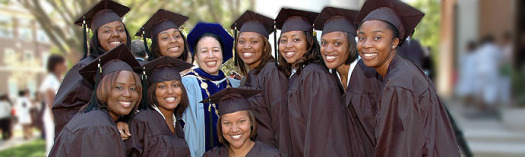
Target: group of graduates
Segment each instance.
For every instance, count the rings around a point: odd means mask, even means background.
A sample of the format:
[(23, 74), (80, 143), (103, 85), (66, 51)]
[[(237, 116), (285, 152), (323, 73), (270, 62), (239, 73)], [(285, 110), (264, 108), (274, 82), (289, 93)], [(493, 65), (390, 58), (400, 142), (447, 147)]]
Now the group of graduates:
[[(248, 10), (238, 18), (231, 27), (234, 31), (233, 37), (219, 24), (199, 22), (185, 38), (179, 27), (189, 18), (160, 8), (135, 35), (151, 39), (147, 61), (137, 61), (129, 50), (130, 36), (121, 18), (131, 9), (110, 0), (102, 0), (75, 22), (93, 32), (89, 48), (85, 45), (87, 55), (68, 72), (56, 96), (53, 112), (56, 124), (56, 140), (49, 156), (293, 156), (460, 156), (454, 133), (444, 105), (437, 95), (433, 84), (415, 64), (397, 56), (395, 51), (414, 30), (424, 14), (411, 6), (396, 0), (367, 0), (360, 11), (329, 7), (324, 8), (320, 13), (286, 8), (282, 8), (275, 19), (270, 18)], [(231, 57), (243, 75), (242, 81), (227, 76), (218, 68)], [(278, 29), (280, 33), (279, 37), (274, 33), (274, 56), (268, 36)], [(316, 30), (322, 31), (319, 44)], [(198, 67), (191, 67), (195, 61)]]

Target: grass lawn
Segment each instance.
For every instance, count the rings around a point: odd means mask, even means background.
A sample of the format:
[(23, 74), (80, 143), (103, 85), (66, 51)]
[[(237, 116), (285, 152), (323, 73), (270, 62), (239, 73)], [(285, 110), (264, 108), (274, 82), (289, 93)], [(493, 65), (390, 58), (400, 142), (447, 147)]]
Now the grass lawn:
[(45, 141), (41, 139), (37, 139), (32, 141), (25, 144), (2, 151), (0, 151), (0, 157), (45, 157)]

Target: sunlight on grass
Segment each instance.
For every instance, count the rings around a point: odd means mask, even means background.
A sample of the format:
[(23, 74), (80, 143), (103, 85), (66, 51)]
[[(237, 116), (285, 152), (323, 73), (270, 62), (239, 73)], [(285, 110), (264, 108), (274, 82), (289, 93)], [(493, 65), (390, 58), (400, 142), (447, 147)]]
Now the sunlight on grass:
[(45, 141), (41, 139), (36, 139), (36, 140), (29, 142), (25, 144), (2, 151), (0, 151), (0, 157), (45, 157)]

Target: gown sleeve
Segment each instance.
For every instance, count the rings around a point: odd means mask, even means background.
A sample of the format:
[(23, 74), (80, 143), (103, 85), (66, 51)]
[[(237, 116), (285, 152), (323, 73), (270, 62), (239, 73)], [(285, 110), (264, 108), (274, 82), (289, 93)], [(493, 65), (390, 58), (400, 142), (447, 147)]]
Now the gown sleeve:
[(205, 135), (204, 130), (204, 117), (203, 113), (204, 107), (200, 102), (202, 100), (202, 96), (201, 92), (200, 87), (197, 80), (194, 76), (187, 76), (182, 78), (182, 82), (186, 89), (189, 101), (189, 105), (186, 109), (184, 113), (182, 118), (185, 124), (184, 129), (184, 136), (190, 150), (192, 156), (201, 156), (205, 151), (205, 141), (203, 136)]
[(392, 156), (401, 157), (420, 156), (424, 155), (421, 148), (425, 145), (426, 136), (424, 133), (424, 123), (432, 123), (433, 120), (427, 112), (426, 106), (430, 106), (427, 104), (419, 104), (412, 91), (399, 87), (386, 87), (383, 91), (381, 98), (380, 105), (378, 121), (378, 130), (376, 131), (377, 143), (375, 151), (375, 156)]
[[(292, 135), (296, 138), (304, 138), (302, 139), (292, 139), (292, 145), (302, 146), (303, 154), (305, 157), (314, 156), (346, 156), (350, 154), (349, 147), (350, 145), (345, 118), (346, 107), (343, 107), (339, 91), (333, 89), (338, 87), (334, 79), (330, 74), (316, 71), (316, 72), (305, 73), (301, 74), (303, 78), (297, 81), (300, 81), (298, 93), (299, 100), (295, 99), (298, 102), (288, 102), (294, 104), (287, 106), (292, 107), (303, 108), (298, 110), (296, 109), (290, 108), (290, 117), (293, 114), (301, 114), (305, 122), (298, 122), (290, 121), (290, 125), (299, 125), (303, 124), (306, 126), (293, 127), (296, 128), (301, 128), (305, 130), (290, 130), (292, 134), (297, 133), (301, 134), (304, 133), (304, 137)], [(304, 113), (295, 113), (292, 111), (301, 111)], [(289, 94), (288, 98), (293, 97)], [(305, 141), (301, 145), (301, 141)]]
[(148, 132), (146, 131), (147, 129), (146, 123), (135, 119), (129, 123), (130, 131), (132, 136), (127, 140), (125, 142), (126, 148), (126, 152), (127, 156), (135, 157), (138, 156), (142, 156), (144, 152), (145, 146), (148, 142), (148, 138), (144, 138), (147, 137)]
[(71, 68), (65, 76), (62, 83), (57, 92), (54, 103), (52, 109), (56, 125), (55, 130), (55, 135), (59, 135), (60, 131), (73, 117), (80, 109), (83, 105), (87, 104), (90, 99), (93, 89), (91, 84), (87, 81), (79, 74), (79, 70), (88, 62), (88, 58), (80, 61), (78, 64)]

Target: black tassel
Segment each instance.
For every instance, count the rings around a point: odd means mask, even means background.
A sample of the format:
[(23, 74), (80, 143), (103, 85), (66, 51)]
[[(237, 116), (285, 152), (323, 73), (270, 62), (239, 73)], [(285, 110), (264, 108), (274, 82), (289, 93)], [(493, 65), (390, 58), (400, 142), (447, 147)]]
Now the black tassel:
[(139, 109), (143, 109), (141, 110), (147, 109), (149, 105), (148, 103), (147, 94), (148, 96), (147, 91), (148, 87), (147, 76), (145, 71), (146, 71), (144, 67), (143, 66), (142, 81), (142, 100), (140, 106), (139, 104)]
[(87, 26), (85, 17), (83, 17), (83, 22), (82, 26), (83, 32), (83, 47), (84, 53), (82, 59), (86, 58), (88, 53), (87, 35)]
[(143, 28), (141, 28), (142, 32), (143, 43), (144, 43), (146, 53), (148, 56), (148, 61), (150, 61), (156, 58), (152, 56), (148, 48), (147, 41), (145, 35), (145, 29)]
[(276, 25), (274, 20), (274, 48), (275, 62), (275, 66), (278, 66), (278, 48), (277, 41), (277, 37), (276, 33), (277, 35), (277, 30)]
[(98, 106), (98, 102), (96, 94), (97, 88), (101, 78), (100, 79), (102, 71), (101, 66), (101, 59), (98, 59), (98, 66), (97, 71), (95, 77), (95, 81), (91, 98), (89, 102), (89, 103), (84, 111), (84, 113), (85, 113), (89, 112), (93, 110), (97, 110)]
[(237, 29), (236, 24), (235, 22), (234, 33), (234, 39), (235, 37), (234, 44), (234, 66), (239, 66), (238, 62), (239, 62), (237, 51), (237, 41), (238, 43), (237, 38), (238, 40), (237, 33)]

